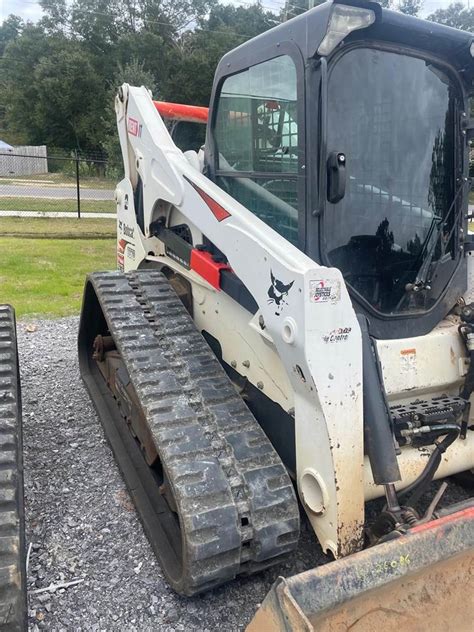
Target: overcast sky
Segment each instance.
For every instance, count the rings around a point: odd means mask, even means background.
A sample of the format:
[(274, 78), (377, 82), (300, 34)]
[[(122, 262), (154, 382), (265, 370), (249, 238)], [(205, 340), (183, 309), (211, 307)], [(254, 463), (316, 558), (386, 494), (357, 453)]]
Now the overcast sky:
[[(0, 22), (10, 14), (14, 14), (19, 16), (26, 20), (36, 21), (41, 17), (42, 11), (38, 3), (33, 0), (0, 0)], [(423, 15), (427, 15), (438, 9), (448, 6), (453, 0), (425, 0), (424, 6)], [(263, 0), (262, 4), (267, 8), (277, 10), (284, 4), (284, 0)], [(237, 4), (248, 5), (252, 0), (241, 1), (237, 0), (223, 0), (231, 4)], [(464, 0), (464, 4), (467, 4), (468, 0)], [(472, 0), (472, 4), (474, 4), (474, 0)]]

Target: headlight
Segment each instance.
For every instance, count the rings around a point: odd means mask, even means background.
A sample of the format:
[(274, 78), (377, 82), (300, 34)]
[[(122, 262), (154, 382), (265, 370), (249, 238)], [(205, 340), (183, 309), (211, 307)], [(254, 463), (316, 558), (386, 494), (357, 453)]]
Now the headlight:
[[(326, 34), (317, 51), (320, 56), (328, 56), (344, 38), (353, 31), (368, 27), (374, 23), (376, 18), (374, 10), (369, 9), (340, 4), (334, 4)], [(473, 53), (472, 45), (471, 47), (471, 53)]]

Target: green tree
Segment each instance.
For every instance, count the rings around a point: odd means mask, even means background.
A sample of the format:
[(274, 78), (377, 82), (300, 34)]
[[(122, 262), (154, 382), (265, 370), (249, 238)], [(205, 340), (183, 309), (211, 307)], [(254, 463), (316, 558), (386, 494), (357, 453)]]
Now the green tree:
[(280, 21), (286, 21), (303, 13), (310, 9), (322, 4), (327, 0), (285, 0), (284, 4), (280, 11)]
[(459, 2), (455, 2), (447, 7), (446, 9), (440, 9), (428, 16), (428, 20), (440, 23), (449, 26), (470, 32), (474, 32), (474, 8), (468, 9), (466, 6)]
[(58, 32), (67, 33), (79, 37), (91, 45), (100, 47), (116, 42), (122, 34), (148, 31), (175, 38), (180, 32), (194, 24), (216, 4), (216, 0), (133, 0), (73, 0), (69, 3), (64, 0), (41, 0), (41, 5), (46, 15), (42, 23), (49, 32)]
[(23, 20), (19, 17), (14, 15), (9, 15), (7, 19), (0, 25), (0, 57), (2, 56), (6, 47), (8, 43), (17, 39), (21, 34), (22, 30), (24, 26)]
[(423, 0), (402, 0), (398, 6), (398, 10), (403, 13), (409, 15), (414, 16), (418, 16), (419, 12), (423, 7)]
[(102, 135), (101, 119), (105, 103), (105, 86), (103, 80), (95, 73), (94, 60), (81, 43), (59, 35), (47, 38), (42, 27), (27, 25), (23, 30), (22, 35), (6, 47), (2, 60), (5, 85), (6, 121), (12, 132), (23, 131), (28, 142), (35, 144), (46, 143), (53, 146), (86, 150), (99, 149)]
[(21, 144), (23, 140), (22, 134), (10, 134), (6, 128), (6, 111), (5, 96), (6, 92), (5, 65), (6, 61), (2, 58), (7, 45), (11, 42), (15, 41), (21, 34), (24, 24), (22, 20), (17, 16), (13, 15), (9, 15), (0, 26), (0, 94), (2, 97), (0, 100), (0, 139), (7, 140), (13, 144)]
[(1, 75), (2, 101), (5, 107), (4, 116), (4, 125), (6, 129), (5, 139), (15, 138), (18, 143), (26, 143), (33, 142), (33, 138), (38, 138), (41, 132), (31, 111), (31, 105), (35, 98), (35, 91), (33, 70), (37, 59), (43, 55), (47, 49), (47, 44), (44, 38), (44, 33), (42, 29), (28, 24), (23, 30), (21, 37), (16, 38), (7, 45), (0, 61)]
[(159, 98), (158, 90), (154, 78), (153, 74), (145, 69), (144, 63), (136, 58), (132, 58), (131, 61), (124, 65), (118, 63), (116, 72), (111, 81), (107, 92), (106, 105), (102, 120), (105, 137), (102, 143), (102, 147), (105, 151), (110, 161), (113, 165), (122, 165), (120, 145), (116, 129), (116, 119), (114, 105), (114, 101), (119, 87), (124, 83), (137, 86), (144, 86), (151, 91), (154, 98)]
[(161, 85), (165, 100), (208, 106), (214, 76), (217, 65), (224, 54), (230, 50), (278, 24), (275, 14), (266, 10), (258, 3), (252, 6), (240, 7), (229, 5), (218, 5), (211, 10), (208, 17), (200, 19), (197, 28), (183, 34), (173, 52), (173, 59), (167, 81)]
[(310, 7), (310, 0), (286, 0), (280, 12), (280, 17), (281, 21), (286, 21), (295, 17), (307, 11)]
[[(38, 25), (23, 25), (20, 19), (13, 17), (5, 21), (0, 32), (2, 45), (1, 69), (2, 108), (0, 115), (11, 134), (22, 133), (27, 143), (45, 142), (51, 145), (89, 150), (107, 147), (110, 134), (109, 120), (113, 112), (113, 99), (117, 86), (125, 80), (135, 85), (142, 79), (148, 85), (174, 88), (173, 74), (178, 63), (182, 73), (184, 44), (188, 41), (187, 29), (193, 28), (214, 4), (214, 0), (63, 0), (40, 0), (45, 15)], [(186, 74), (181, 74), (183, 81), (194, 80), (192, 65), (188, 65)], [(211, 87), (206, 85), (207, 94)]]

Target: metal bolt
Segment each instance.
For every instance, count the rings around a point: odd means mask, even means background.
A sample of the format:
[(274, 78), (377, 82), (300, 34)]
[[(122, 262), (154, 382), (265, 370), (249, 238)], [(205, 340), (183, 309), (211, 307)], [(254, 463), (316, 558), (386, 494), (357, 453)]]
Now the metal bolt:
[(231, 361), (231, 366), (234, 368), (236, 368), (237, 364), (238, 363), (234, 360)]
[(244, 367), (249, 368), (250, 366), (250, 361), (248, 360), (244, 360), (242, 363), (242, 364)]
[(259, 381), (258, 383), (257, 381), (257, 388), (261, 390), (263, 390), (264, 386), (263, 382)]
[(265, 323), (263, 315), (260, 315), (258, 321), (259, 325), (262, 330), (265, 329)]

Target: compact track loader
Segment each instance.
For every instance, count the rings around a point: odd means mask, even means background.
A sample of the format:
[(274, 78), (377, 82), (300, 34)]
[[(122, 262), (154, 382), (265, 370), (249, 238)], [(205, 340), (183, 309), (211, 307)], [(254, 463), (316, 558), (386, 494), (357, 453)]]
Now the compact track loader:
[(10, 305), (0, 305), (0, 632), (23, 632), (27, 630), (26, 613), (25, 532), (24, 515), (23, 480), (22, 437), (21, 394), (16, 333), (15, 314)]
[[(323, 550), (337, 560), (297, 576), (277, 581), (248, 629), (273, 630), (469, 630), (473, 619), (474, 504), (468, 493), (455, 505), (444, 504), (445, 478), (460, 474), (469, 485), (474, 469), (474, 425), (469, 405), (474, 385), (474, 243), (468, 233), (469, 146), (474, 126), (469, 101), (474, 91), (474, 35), (382, 9), (376, 2), (328, 2), (228, 52), (218, 65), (209, 109), (155, 102), (145, 87), (121, 86), (115, 106), (126, 177), (117, 185), (118, 271), (91, 273), (86, 282), (79, 337), (81, 371), (149, 537), (171, 587), (189, 596), (274, 565), (296, 549), (300, 527), (299, 500)], [(366, 502), (378, 498), (378, 509), (366, 515)]]

